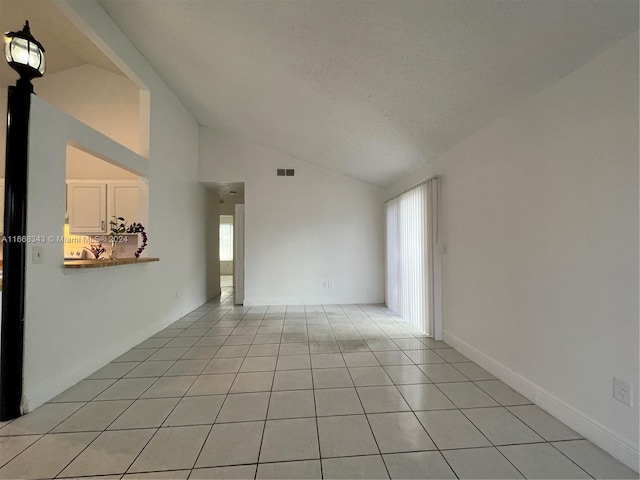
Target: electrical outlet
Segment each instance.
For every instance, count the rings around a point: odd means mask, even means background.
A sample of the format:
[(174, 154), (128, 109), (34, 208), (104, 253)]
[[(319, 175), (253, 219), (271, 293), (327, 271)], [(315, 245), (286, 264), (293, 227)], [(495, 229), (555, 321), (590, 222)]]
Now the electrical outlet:
[(633, 404), (632, 391), (631, 387), (629, 383), (621, 379), (614, 377), (613, 382), (613, 398), (626, 405), (632, 408)]

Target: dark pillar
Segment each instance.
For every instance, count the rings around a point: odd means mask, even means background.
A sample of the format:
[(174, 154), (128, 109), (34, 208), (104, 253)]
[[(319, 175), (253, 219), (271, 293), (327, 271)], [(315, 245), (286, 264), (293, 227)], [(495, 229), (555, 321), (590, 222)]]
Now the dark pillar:
[(26, 250), (27, 243), (22, 237), (26, 236), (27, 210), (28, 146), (29, 121), (32, 87), (31, 82), (20, 79), (14, 87), (8, 87), (5, 183), (5, 204), (3, 254), (3, 272), (2, 317), (0, 349), (0, 421), (6, 421), (20, 416), (23, 384), (24, 318)]

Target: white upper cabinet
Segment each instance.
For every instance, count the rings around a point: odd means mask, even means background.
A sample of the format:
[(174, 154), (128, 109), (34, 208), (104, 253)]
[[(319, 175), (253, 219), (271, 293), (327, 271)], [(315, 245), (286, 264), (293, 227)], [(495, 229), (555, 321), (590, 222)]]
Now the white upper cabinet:
[(69, 181), (67, 186), (68, 190), (68, 203), (69, 229), (71, 233), (78, 234), (94, 234), (107, 232), (107, 220), (106, 197), (107, 187), (106, 183), (90, 182), (82, 182)]
[(69, 220), (69, 230), (71, 234), (107, 234), (110, 230), (110, 223), (114, 216), (125, 218), (128, 225), (134, 222), (138, 222), (139, 206), (139, 193), (137, 181), (103, 181), (68, 180), (67, 185), (68, 192), (67, 205)]
[(127, 222), (127, 226), (134, 222), (139, 223), (139, 190), (137, 182), (110, 182), (108, 185), (108, 201), (109, 221), (113, 220), (113, 216), (118, 217), (123, 217)]

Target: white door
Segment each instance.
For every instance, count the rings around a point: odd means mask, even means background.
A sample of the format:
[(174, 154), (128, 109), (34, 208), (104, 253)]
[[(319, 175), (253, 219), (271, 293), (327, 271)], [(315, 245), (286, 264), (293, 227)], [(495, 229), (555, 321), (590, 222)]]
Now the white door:
[(71, 234), (94, 233), (107, 233), (106, 208), (106, 184), (100, 183), (72, 183), (70, 182), (68, 186), (69, 200), (69, 229)]
[(109, 192), (110, 214), (109, 221), (114, 220), (110, 216), (123, 217), (127, 221), (127, 225), (134, 223), (140, 223), (139, 212), (139, 190), (137, 182), (133, 184), (129, 183), (109, 183)]
[(244, 205), (235, 205), (234, 230), (234, 282), (235, 286), (234, 295), (234, 303), (238, 305), (242, 305), (244, 301)]

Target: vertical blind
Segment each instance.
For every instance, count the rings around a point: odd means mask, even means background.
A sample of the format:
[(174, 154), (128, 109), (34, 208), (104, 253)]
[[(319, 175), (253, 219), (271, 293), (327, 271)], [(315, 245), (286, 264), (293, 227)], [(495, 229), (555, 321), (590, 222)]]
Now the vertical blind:
[(434, 178), (408, 191), (386, 203), (386, 303), (391, 310), (427, 334), (441, 340), (440, 285), (440, 260), (437, 245), (438, 207), (438, 179)]

